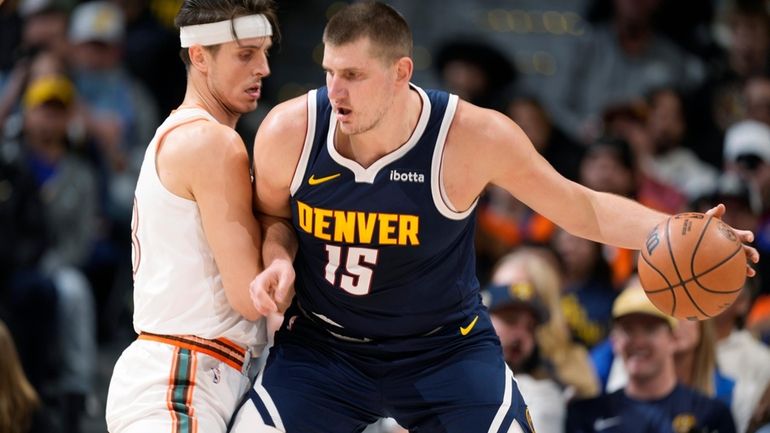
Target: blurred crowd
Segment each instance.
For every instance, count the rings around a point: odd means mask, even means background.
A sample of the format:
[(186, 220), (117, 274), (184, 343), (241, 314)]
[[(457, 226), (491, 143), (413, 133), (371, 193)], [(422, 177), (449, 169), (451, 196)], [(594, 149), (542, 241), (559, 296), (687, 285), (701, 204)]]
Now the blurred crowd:
[[(508, 361), (518, 380), (539, 433), (600, 431), (597, 420), (611, 420), (612, 413), (590, 418), (599, 404), (655, 411), (675, 433), (724, 431), (719, 425), (731, 422), (739, 433), (770, 432), (770, 196), (770, 2), (762, 0), (584, 0), (572, 15), (583, 25), (569, 38), (551, 38), (559, 71), (535, 62), (531, 71), (504, 41), (517, 38), (517, 20), (534, 16), (516, 2), (499, 0), (502, 9), (484, 11), (481, 0), (460, 2), (486, 18), (488, 28), (512, 26), (494, 38), (426, 19), (424, 11), (442, 7), (442, 1), (391, 1), (415, 26), (417, 85), (439, 85), (473, 103), (505, 113), (525, 131), (538, 151), (563, 175), (590, 188), (629, 197), (665, 212), (704, 211), (721, 202), (727, 206), (726, 223), (756, 232), (755, 245), (765, 257), (731, 309), (710, 321), (673, 323), (632, 296), (640, 288), (635, 276), (636, 252), (604, 246), (572, 236), (498, 188), (489, 187), (478, 207), (477, 254), (479, 277)], [(0, 5), (0, 350), (0, 406), (0, 432), (44, 431), (80, 432), (88, 398), (105, 399), (94, 383), (98, 348), (131, 328), (131, 223), (134, 187), (144, 151), (161, 120), (180, 102), (185, 88), (185, 69), (179, 58), (179, 38), (171, 23), (181, 0), (4, 0)], [(249, 144), (264, 112), (272, 105), (323, 82), (316, 50), (325, 16), (336, 7), (334, 1), (278, 0), (285, 38), (271, 64), (274, 74), (266, 80), (266, 95), (257, 113), (245, 117), (238, 129)], [(691, 390), (713, 405), (672, 413), (639, 393), (639, 353), (671, 366), (678, 393)], [(649, 323), (628, 320), (642, 316), (664, 326), (658, 335)], [(646, 331), (646, 346), (633, 338)], [(703, 420), (703, 407), (717, 420)], [(625, 401), (612, 397), (625, 388)], [(310, 62), (298, 63), (297, 50)]]

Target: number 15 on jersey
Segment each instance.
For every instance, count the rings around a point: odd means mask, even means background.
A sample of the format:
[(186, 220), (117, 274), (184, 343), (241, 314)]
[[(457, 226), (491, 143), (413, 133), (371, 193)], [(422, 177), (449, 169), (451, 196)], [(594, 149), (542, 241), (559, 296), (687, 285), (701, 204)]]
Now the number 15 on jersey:
[[(377, 263), (378, 253), (377, 249), (357, 247), (345, 247), (327, 244), (326, 249), (328, 258), (328, 262), (325, 268), (325, 279), (331, 284), (341, 288), (350, 294), (359, 296), (368, 294), (371, 290), (372, 281), (375, 267)], [(338, 276), (337, 274), (344, 259), (344, 267)]]

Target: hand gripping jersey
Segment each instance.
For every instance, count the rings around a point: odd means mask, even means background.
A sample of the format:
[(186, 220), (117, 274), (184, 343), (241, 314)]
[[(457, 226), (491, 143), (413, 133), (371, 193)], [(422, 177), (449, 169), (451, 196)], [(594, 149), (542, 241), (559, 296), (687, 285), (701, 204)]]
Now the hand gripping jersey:
[(458, 101), (457, 97), (441, 91), (424, 90), (411, 86), (422, 98), (422, 110), (415, 131), (406, 143), (365, 168), (337, 152), (334, 142), (337, 122), (324, 87), (308, 93), (308, 128), (303, 149), (291, 186), (291, 206), (294, 226), (299, 240), (299, 252), (295, 261), (297, 302), (303, 313), (338, 337), (363, 341), (429, 334), (444, 325), (466, 318), (479, 304), (473, 240), (475, 202), (468, 210), (456, 211), (444, 195), (441, 166), (445, 141)]

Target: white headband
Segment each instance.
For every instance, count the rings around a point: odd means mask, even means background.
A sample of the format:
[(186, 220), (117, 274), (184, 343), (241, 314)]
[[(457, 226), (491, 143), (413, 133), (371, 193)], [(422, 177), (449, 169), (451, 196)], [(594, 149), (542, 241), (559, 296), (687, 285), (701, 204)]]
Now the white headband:
[(234, 28), (236, 36), (242, 39), (272, 36), (272, 28), (267, 18), (262, 14), (254, 14), (256, 15), (241, 16), (231, 20), (227, 20), (216, 22), (196, 25), (184, 26), (180, 28), (180, 35), (181, 47), (186, 48), (196, 44), (204, 46), (216, 45), (235, 40), (232, 29)]

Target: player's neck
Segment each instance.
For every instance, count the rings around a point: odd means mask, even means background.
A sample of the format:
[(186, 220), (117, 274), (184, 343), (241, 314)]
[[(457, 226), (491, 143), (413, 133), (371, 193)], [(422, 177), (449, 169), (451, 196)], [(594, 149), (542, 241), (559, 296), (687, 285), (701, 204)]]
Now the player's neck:
[(386, 155), (396, 150), (409, 141), (417, 126), (422, 112), (422, 99), (418, 92), (409, 89), (399, 97), (395, 98), (391, 107), (380, 120), (375, 127), (363, 133), (348, 136), (338, 129), (335, 140), (335, 146), (340, 154), (359, 163), (363, 167), (367, 167)]
[(185, 97), (179, 108), (191, 108), (193, 107), (203, 109), (213, 116), (217, 121), (234, 129), (240, 117), (240, 113), (236, 113), (229, 109), (217, 99), (208, 91), (206, 86), (195, 85), (195, 78), (189, 77)]
[(625, 394), (632, 399), (643, 401), (655, 400), (660, 399), (670, 394), (677, 384), (677, 379), (672, 361), (671, 366), (666, 366), (662, 372), (651, 377), (642, 379), (629, 377), (629, 381), (625, 389)]

